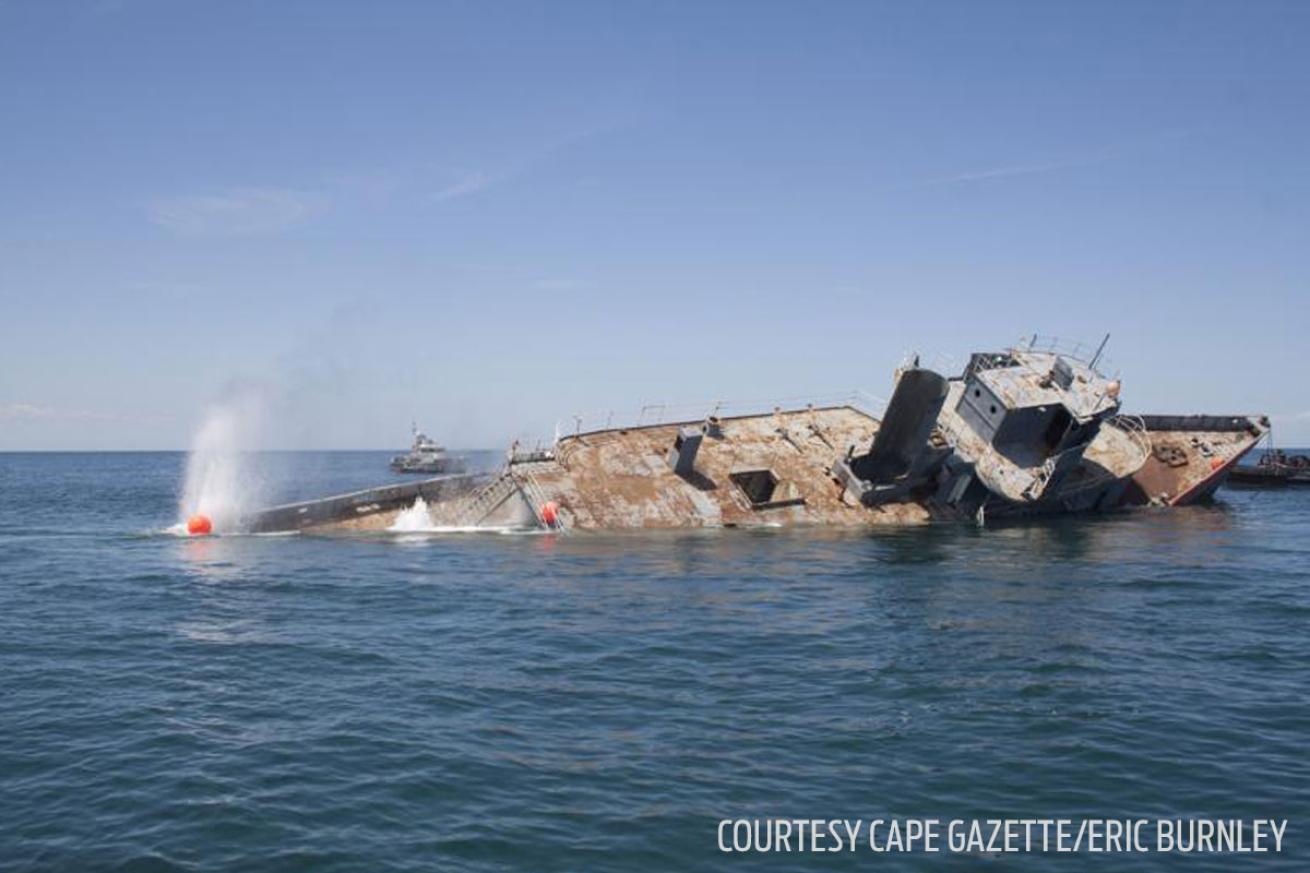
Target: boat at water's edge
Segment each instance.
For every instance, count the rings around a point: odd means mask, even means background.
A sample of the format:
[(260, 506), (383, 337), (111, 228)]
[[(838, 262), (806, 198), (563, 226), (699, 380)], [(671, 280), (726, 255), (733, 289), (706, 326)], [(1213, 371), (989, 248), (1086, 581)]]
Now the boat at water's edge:
[(443, 474), (451, 474), (464, 472), (466, 466), (462, 458), (450, 455), (445, 448), (419, 430), (415, 424), (413, 428), (413, 443), (409, 452), (392, 457), (389, 467), (396, 473)]
[(1254, 465), (1238, 465), (1233, 468), (1228, 480), (1234, 487), (1275, 488), (1310, 485), (1310, 456), (1302, 454), (1289, 454), (1281, 450), (1267, 450)]

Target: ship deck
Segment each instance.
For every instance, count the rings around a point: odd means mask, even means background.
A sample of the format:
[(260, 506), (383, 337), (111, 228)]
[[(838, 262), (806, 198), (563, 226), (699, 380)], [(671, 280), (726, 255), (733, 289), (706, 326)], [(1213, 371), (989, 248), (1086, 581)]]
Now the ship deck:
[(666, 459), (680, 428), (701, 422), (618, 429), (567, 436), (560, 441), (552, 461), (514, 466), (515, 472), (529, 481), (528, 491), (558, 502), (566, 527), (607, 528), (749, 527), (804, 524), (848, 526), (926, 522), (928, 511), (914, 502), (869, 509), (847, 498), (830, 473), (831, 464), (851, 446), (866, 450), (878, 428), (878, 420), (852, 406), (833, 406), (722, 419), (718, 435), (706, 435), (697, 453), (694, 473), (677, 475)]
[(1152, 448), (1151, 454), (1133, 478), (1133, 482), (1125, 496), (1125, 505), (1161, 504), (1177, 506), (1198, 502), (1211, 497), (1239, 460), (1257, 444), (1267, 430), (1268, 420), (1242, 416), (1213, 416), (1201, 415), (1179, 416), (1146, 415), (1141, 417)]

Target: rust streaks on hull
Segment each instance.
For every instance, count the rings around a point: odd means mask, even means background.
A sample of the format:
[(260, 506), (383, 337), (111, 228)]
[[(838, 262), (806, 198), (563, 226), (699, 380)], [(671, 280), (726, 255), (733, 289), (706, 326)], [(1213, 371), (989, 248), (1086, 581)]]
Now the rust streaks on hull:
[(811, 526), (849, 527), (916, 524), (934, 520), (1081, 513), (1147, 505), (1176, 506), (1206, 499), (1268, 430), (1268, 419), (1242, 416), (1136, 416), (1120, 414), (1121, 383), (1097, 369), (1104, 341), (1088, 359), (1034, 338), (1000, 352), (974, 353), (961, 375), (951, 378), (920, 366), (917, 356), (895, 371), (895, 390), (880, 420), (858, 407), (858, 399), (719, 418), (719, 405), (704, 419), (585, 430), (557, 439), (550, 448), (521, 453), (515, 443), (500, 474), (481, 482), (466, 476), (379, 489), (275, 509), (261, 516), (267, 523), (377, 530), (389, 526), (408, 502), (423, 496), (432, 525), (455, 528), (521, 526), (567, 530)]
[(829, 472), (840, 446), (867, 444), (878, 428), (878, 420), (850, 406), (795, 410), (723, 419), (713, 433), (701, 439), (690, 469), (680, 474), (669, 461), (669, 451), (688, 422), (591, 433), (561, 439), (554, 463), (533, 465), (533, 476), (547, 498), (559, 503), (566, 525), (582, 529), (620, 528), (753, 527), (781, 525), (820, 525), (853, 526), (887, 523), (905, 524), (927, 520), (927, 511), (917, 504), (897, 504), (876, 512), (843, 498), (843, 490)]

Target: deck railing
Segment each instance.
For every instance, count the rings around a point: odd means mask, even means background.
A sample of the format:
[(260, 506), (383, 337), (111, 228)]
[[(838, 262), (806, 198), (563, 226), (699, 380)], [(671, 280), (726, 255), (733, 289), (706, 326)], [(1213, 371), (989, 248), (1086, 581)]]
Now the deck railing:
[(1129, 414), (1118, 414), (1108, 422), (1126, 433), (1137, 445), (1143, 456), (1143, 462), (1152, 453), (1153, 447), (1146, 424), (1141, 416)]
[(1115, 373), (1107, 378), (1118, 378), (1118, 374), (1104, 350), (1108, 337), (1095, 345), (1089, 345), (1082, 342), (1051, 335), (1032, 334), (1021, 338), (1011, 349), (1020, 352), (1039, 352), (1053, 354), (1079, 361), (1103, 376)]
[(631, 429), (683, 423), (698, 424), (712, 415), (722, 419), (744, 416), (767, 414), (777, 410), (790, 411), (812, 407), (850, 406), (875, 417), (881, 417), (886, 404), (885, 399), (860, 390), (833, 394), (802, 395), (744, 400), (715, 400), (687, 403), (648, 403), (634, 410), (609, 410), (571, 416), (557, 424), (556, 441), (563, 437), (614, 429)]

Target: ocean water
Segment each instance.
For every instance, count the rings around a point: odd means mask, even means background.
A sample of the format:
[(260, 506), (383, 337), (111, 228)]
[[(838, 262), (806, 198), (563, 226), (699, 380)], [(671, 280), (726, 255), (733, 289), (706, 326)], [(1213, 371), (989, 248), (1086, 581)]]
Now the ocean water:
[[(1288, 817), (1284, 856), (988, 856), (982, 870), (1307, 869), (1310, 836), (1310, 491), (1224, 491), (1215, 507), (997, 526), (947, 526), (868, 533), (788, 531), (600, 535), (170, 537), (185, 458), (177, 454), (0, 454), (0, 871), (233, 871), (978, 869), (973, 856), (726, 856), (716, 849), (719, 819), (750, 817)], [(280, 495), (324, 493), (386, 480), (385, 453), (285, 456)]]

